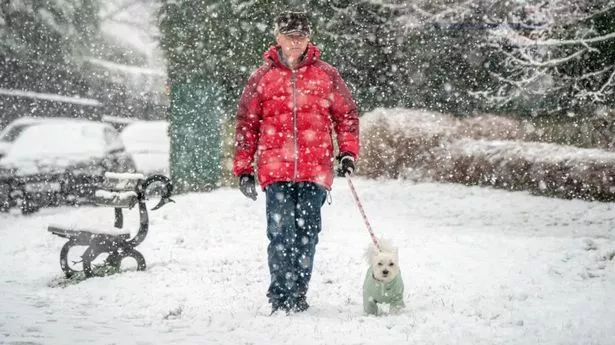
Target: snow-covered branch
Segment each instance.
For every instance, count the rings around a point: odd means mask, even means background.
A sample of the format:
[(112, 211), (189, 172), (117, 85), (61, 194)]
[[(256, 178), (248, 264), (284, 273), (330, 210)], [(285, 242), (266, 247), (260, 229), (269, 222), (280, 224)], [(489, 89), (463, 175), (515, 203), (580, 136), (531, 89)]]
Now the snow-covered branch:
[(515, 57), (513, 54), (506, 52), (502, 50), (502, 53), (520, 65), (526, 66), (539, 67), (553, 67), (564, 64), (573, 60), (577, 59), (583, 55), (587, 50), (583, 49), (576, 52), (568, 56), (557, 58), (552, 59), (540, 62), (541, 61), (537, 61), (528, 54), (522, 53), (523, 59)]
[(597, 17), (612, 11), (615, 11), (615, 3), (611, 1), (610, 5), (609, 5), (602, 9), (594, 12), (586, 16), (579, 19), (579, 22), (583, 22), (591, 20)]
[[(615, 63), (608, 52), (599, 50), (600, 44), (615, 40), (615, 32), (601, 31), (604, 26), (594, 27), (594, 20), (607, 12), (615, 9), (613, 1), (609, 0), (610, 7), (605, 8), (604, 0), (589, 0), (581, 2), (555, 0), (532, 7), (510, 12), (518, 14), (510, 16), (509, 21), (524, 24), (531, 24), (530, 29), (520, 30), (507, 23), (490, 31), (490, 39), (486, 45), (500, 54), (502, 67), (491, 75), (504, 86), (496, 91), (485, 90), (474, 95), (485, 99), (488, 103), (503, 106), (517, 100), (521, 102), (543, 102), (545, 97), (550, 98), (552, 103), (575, 104), (585, 109), (589, 109), (613, 99), (613, 85), (615, 81)], [(603, 59), (607, 64), (593, 64), (592, 59)], [(533, 94), (543, 98), (532, 98)]]
[(615, 39), (615, 32), (613, 32), (608, 34), (590, 38), (583, 39), (561, 40), (554, 39), (540, 40), (534, 40), (523, 37), (520, 37), (516, 43), (517, 45), (522, 46), (531, 46), (535, 47), (540, 46), (550, 46), (554, 47), (558, 46), (575, 45), (588, 45), (593, 43), (597, 43), (608, 40)]
[(440, 25), (461, 22), (473, 14), (473, 7), (475, 7), (475, 1), (471, 0), (461, 1), (458, 2), (429, 0), (424, 0), (420, 1), (414, 1), (406, 5), (405, 8), (400, 8), (401, 11), (405, 12), (405, 15), (401, 16), (399, 20), (403, 22), (405, 27), (409, 29), (436, 24)]
[[(607, 88), (612, 85), (613, 80), (615, 76), (615, 70), (613, 70), (608, 79), (604, 84), (597, 92), (604, 93)], [(612, 91), (611, 91), (608, 93), (612, 93)]]
[(422, 9), (416, 4), (412, 4), (411, 7), (413, 9), (418, 13), (422, 15), (425, 22), (432, 23), (436, 22), (441, 21), (445, 18), (450, 17), (462, 16), (468, 13), (471, 5), (476, 1), (473, 0), (469, 0), (461, 3), (452, 5), (448, 4), (442, 7), (436, 7), (434, 13)]

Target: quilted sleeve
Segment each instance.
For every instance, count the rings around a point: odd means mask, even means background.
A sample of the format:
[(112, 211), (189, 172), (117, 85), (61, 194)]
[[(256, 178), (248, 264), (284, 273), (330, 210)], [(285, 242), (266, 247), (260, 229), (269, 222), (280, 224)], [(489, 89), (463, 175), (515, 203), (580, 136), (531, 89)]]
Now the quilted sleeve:
[(347, 152), (351, 154), (356, 158), (358, 157), (360, 144), (359, 143), (359, 118), (356, 104), (347, 86), (336, 69), (332, 68), (331, 76), (333, 83), (333, 91), (330, 97), (331, 103), (330, 108), (332, 119), (334, 123), (334, 129), (336, 133), (340, 153)]
[(269, 69), (269, 65), (264, 65), (255, 71), (250, 77), (241, 95), (236, 115), (235, 140), (235, 149), (233, 161), (233, 173), (237, 176), (244, 174), (254, 174), (253, 162), (258, 143), (262, 113), (262, 108), (258, 90), (258, 86), (262, 77)]

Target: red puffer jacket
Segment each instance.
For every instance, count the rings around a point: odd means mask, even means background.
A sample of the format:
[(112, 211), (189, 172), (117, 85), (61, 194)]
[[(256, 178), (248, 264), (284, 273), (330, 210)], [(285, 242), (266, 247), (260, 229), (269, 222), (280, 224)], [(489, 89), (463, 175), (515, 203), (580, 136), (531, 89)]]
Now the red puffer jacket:
[(332, 130), (336, 132), (339, 152), (348, 152), (356, 158), (359, 150), (359, 123), (357, 109), (350, 92), (335, 68), (319, 59), (320, 52), (316, 46), (309, 43), (303, 62), (293, 71), (282, 62), (276, 46), (272, 47), (263, 55), (266, 62), (251, 75), (243, 91), (236, 116), (236, 138), (233, 171), (236, 176), (254, 173), (253, 162), (256, 153), (258, 170), (258, 179), (263, 189), (271, 183), (285, 181), (307, 181), (317, 183), (330, 190), (333, 179), (333, 164), (334, 160)]

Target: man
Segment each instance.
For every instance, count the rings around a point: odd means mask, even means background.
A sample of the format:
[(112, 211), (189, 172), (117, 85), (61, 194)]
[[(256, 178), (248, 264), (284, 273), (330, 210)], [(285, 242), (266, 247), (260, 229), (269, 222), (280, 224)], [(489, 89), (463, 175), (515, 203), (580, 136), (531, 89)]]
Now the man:
[(344, 175), (353, 173), (359, 149), (359, 120), (356, 106), (348, 89), (335, 68), (319, 59), (320, 50), (310, 42), (311, 30), (307, 15), (301, 12), (283, 12), (275, 18), (275, 44), (264, 53), (265, 62), (250, 77), (243, 91), (236, 116), (236, 136), (233, 172), (240, 180), (240, 190), (248, 197), (257, 200), (253, 162), (257, 156), (258, 180), (266, 195), (267, 236), (269, 240), (268, 258), (271, 281), (267, 294), (273, 313), (281, 309), (287, 312), (302, 312), (309, 307), (306, 296), (312, 272), (315, 249), (321, 227), (321, 208), (333, 181), (333, 164), (334, 160), (332, 130), (336, 132), (340, 155), (338, 174)]

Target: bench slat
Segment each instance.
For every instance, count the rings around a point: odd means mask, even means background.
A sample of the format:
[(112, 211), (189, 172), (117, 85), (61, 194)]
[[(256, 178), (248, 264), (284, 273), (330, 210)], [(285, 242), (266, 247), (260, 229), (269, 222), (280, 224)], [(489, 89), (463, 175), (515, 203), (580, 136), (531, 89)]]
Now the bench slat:
[(104, 179), (102, 189), (113, 191), (134, 191), (139, 182), (145, 179), (144, 174), (132, 173), (121, 173), (105, 172)]
[(123, 208), (130, 208), (134, 206), (138, 201), (137, 193), (133, 191), (128, 191), (120, 192), (104, 190), (97, 190), (94, 195), (94, 201), (97, 205), (102, 206), (114, 207)]
[(93, 236), (101, 235), (105, 236), (120, 237), (124, 239), (128, 239), (130, 235), (129, 231), (125, 229), (119, 229), (114, 227), (98, 228), (89, 227), (85, 226), (73, 225), (63, 225), (55, 224), (48, 226), (48, 231), (56, 235), (63, 237), (75, 238), (84, 237), (90, 238)]

